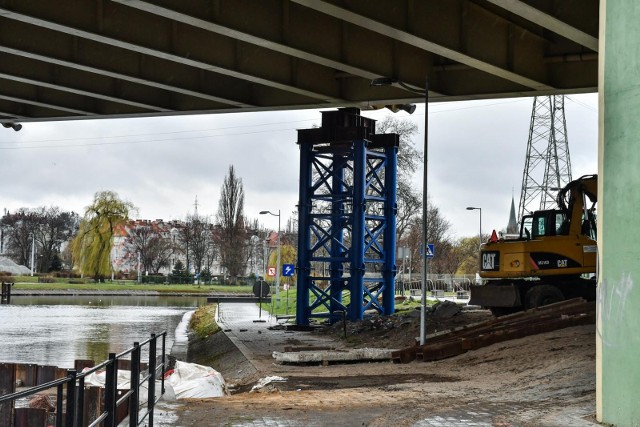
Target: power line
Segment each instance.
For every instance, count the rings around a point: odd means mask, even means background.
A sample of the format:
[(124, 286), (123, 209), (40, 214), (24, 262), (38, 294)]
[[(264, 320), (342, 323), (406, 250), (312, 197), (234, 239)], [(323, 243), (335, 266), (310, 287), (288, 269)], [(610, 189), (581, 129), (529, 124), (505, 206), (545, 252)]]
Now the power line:
[[(84, 142), (80, 144), (41, 145), (37, 146), (23, 146), (26, 144), (31, 144), (47, 142), (55, 142), (84, 141), (140, 137), (183, 134), (197, 132), (212, 132), (232, 129), (281, 125), (285, 125), (313, 121), (317, 121), (318, 118), (291, 121), (230, 126), (218, 128), (184, 130), (168, 132), (154, 133), (131, 134), (91, 137), (80, 137), (70, 138), (48, 139), (25, 141), (0, 141), (0, 145), (6, 144), (21, 145), (12, 147), (0, 147), (0, 150), (46, 149), (53, 148), (71, 148), (114, 145), (135, 144), (154, 142), (185, 141), (209, 138), (228, 137), (266, 133), (284, 132), (294, 130), (293, 128), (271, 129), (267, 129), (258, 131), (223, 134), (211, 134), (181, 138), (150, 139), (135, 141), (130, 140), (117, 142)], [(430, 114), (446, 113), (470, 109), (483, 108), (498, 105), (508, 104), (526, 101), (526, 98), (494, 103), (431, 111)], [(416, 114), (415, 117), (425, 116), (423, 114)]]
[(565, 97), (568, 99), (572, 102), (582, 106), (587, 109), (593, 112), (597, 113), (598, 111), (597, 109), (590, 105), (576, 99), (571, 98), (573, 97), (567, 96)]
[(292, 131), (291, 127), (284, 129), (277, 129), (265, 131), (259, 131), (239, 133), (229, 134), (211, 134), (202, 136), (181, 138), (175, 138), (155, 139), (135, 141), (98, 142), (92, 143), (71, 144), (57, 145), (50, 145), (18, 147), (0, 147), (0, 150), (15, 150), (36, 149), (59, 148), (78, 148), (94, 146), (112, 146), (130, 144), (137, 144), (153, 142), (166, 142), (187, 141), (199, 139), (236, 136), (243, 135), (257, 134), (267, 132), (271, 133)]
[[(85, 140), (108, 139), (134, 137), (149, 136), (166, 135), (186, 133), (197, 132), (202, 132), (217, 131), (231, 129), (279, 125), (313, 121), (319, 120), (316, 118), (314, 119), (306, 119), (293, 121), (244, 125), (242, 125), (208, 129), (203, 129), (185, 130), (168, 132), (152, 133), (135, 134), (117, 135), (94, 137), (61, 138), (59, 139), (48, 139), (25, 141), (16, 142), (10, 141), (0, 141), (0, 144), (36, 143), (41, 142), (55, 142), (79, 140)], [(265, 130), (266, 132), (270, 130)]]

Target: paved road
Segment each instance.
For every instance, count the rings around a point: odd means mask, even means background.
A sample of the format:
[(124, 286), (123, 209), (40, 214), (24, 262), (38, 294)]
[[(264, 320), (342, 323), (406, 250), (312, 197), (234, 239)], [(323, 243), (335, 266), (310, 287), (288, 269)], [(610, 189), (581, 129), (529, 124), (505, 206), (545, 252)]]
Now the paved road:
[(306, 332), (295, 331), (288, 331), (278, 325), (284, 325), (284, 320), (279, 321), (264, 310), (260, 311), (258, 305), (251, 303), (223, 303), (219, 305), (217, 322), (223, 329), (225, 333), (259, 372), (268, 372), (274, 361), (272, 354), (276, 351), (282, 351), (286, 345), (299, 346), (332, 346), (334, 342), (326, 338)]

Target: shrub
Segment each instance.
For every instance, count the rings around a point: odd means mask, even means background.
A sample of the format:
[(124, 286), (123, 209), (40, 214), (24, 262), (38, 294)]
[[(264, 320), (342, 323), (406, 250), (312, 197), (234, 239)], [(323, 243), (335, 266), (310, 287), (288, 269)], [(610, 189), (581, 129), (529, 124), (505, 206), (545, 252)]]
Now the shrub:
[(145, 284), (163, 284), (167, 282), (167, 278), (163, 275), (151, 275), (145, 276), (144, 274), (141, 278), (142, 283)]
[(54, 273), (54, 276), (58, 278), (80, 278), (80, 276), (79, 274), (72, 271), (58, 271)]
[(48, 276), (39, 276), (38, 279), (38, 283), (54, 283), (55, 281), (54, 277)]
[(86, 281), (83, 279), (71, 279), (67, 282), (70, 284), (86, 284)]

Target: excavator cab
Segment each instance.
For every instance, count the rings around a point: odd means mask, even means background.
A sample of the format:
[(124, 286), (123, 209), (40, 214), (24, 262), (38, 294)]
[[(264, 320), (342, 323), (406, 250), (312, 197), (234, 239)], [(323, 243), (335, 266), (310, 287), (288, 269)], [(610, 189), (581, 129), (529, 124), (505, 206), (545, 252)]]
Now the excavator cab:
[[(537, 211), (532, 215), (530, 215), (530, 234), (532, 239), (535, 239), (547, 236), (567, 235), (569, 232), (569, 222), (565, 212), (558, 210), (546, 210), (544, 211)], [(522, 226), (525, 226), (524, 221)]]

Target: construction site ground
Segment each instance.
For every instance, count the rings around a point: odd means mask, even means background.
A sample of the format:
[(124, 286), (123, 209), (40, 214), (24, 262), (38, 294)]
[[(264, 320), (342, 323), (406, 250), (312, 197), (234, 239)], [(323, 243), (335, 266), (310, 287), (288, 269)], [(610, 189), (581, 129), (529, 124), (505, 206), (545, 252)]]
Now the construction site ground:
[[(398, 349), (412, 345), (420, 332), (420, 316), (417, 310), (390, 317), (372, 317), (356, 323), (346, 322), (346, 334), (342, 323), (311, 332), (291, 331), (279, 326), (276, 320), (258, 312), (251, 304), (229, 305), (221, 304), (219, 322), (224, 331), (206, 339), (189, 343), (188, 361), (212, 366), (223, 373), (232, 391), (229, 397), (210, 399), (195, 399), (162, 403), (155, 418), (162, 425), (185, 426), (527, 426), (595, 426), (595, 325), (577, 326), (491, 345), (459, 356), (435, 362), (413, 362), (406, 364), (387, 362), (366, 363), (285, 365), (276, 363), (272, 356), (273, 351), (283, 351), (285, 347), (382, 348)], [(464, 310), (450, 318), (437, 319), (430, 315), (426, 317), (427, 332), (431, 333), (491, 319), (491, 312), (483, 310)], [(260, 380), (272, 376), (284, 378), (252, 391)]]

